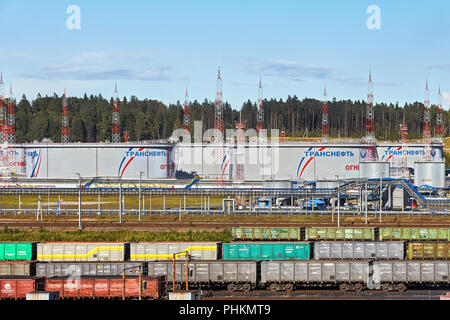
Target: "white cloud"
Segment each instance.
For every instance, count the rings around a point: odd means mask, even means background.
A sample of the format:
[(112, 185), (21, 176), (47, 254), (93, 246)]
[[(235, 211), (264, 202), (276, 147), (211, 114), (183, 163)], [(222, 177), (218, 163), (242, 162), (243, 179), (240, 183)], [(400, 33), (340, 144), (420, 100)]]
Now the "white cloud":
[(244, 63), (241, 67), (241, 71), (248, 73), (255, 74), (259, 73), (264, 75), (273, 76), (285, 77), (291, 80), (298, 81), (302, 81), (306, 78), (317, 78), (321, 79), (327, 77), (331, 71), (330, 69), (326, 67), (306, 64), (299, 63), (294, 61), (276, 60), (272, 61), (250, 60)]
[(442, 97), (443, 105), (445, 105), (450, 106), (450, 92), (442, 92)]

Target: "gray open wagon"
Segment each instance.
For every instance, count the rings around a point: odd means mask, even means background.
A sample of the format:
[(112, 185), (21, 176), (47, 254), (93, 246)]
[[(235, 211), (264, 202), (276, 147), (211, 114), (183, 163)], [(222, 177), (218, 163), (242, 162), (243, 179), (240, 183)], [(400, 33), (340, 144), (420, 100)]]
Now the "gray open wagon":
[(337, 286), (343, 291), (353, 290), (358, 291), (362, 291), (366, 284), (369, 273), (369, 261), (364, 261), (346, 260), (338, 261), (312, 260), (308, 261), (290, 260), (282, 260), (278, 261), (261, 261), (261, 287), (269, 289), (272, 291), (277, 291), (281, 290), (290, 291), (297, 287), (328, 287)]
[[(226, 261), (190, 261), (188, 264), (188, 286), (200, 288), (221, 288), (225, 287), (230, 291), (242, 290), (247, 292), (253, 289), (257, 286), (260, 275), (259, 261), (254, 260)], [(148, 264), (148, 276), (167, 275), (167, 284), (168, 290), (172, 289), (173, 279), (173, 261), (150, 261)], [(178, 290), (184, 287), (186, 280), (186, 262), (180, 261), (176, 261), (175, 266), (175, 279), (176, 285), (175, 289)]]

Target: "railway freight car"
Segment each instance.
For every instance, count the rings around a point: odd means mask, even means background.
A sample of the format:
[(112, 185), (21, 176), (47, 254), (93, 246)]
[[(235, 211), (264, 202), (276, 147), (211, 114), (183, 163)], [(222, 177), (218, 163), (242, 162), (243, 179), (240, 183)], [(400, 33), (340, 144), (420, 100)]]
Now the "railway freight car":
[(393, 242), (346, 242), (339, 241), (335, 242), (314, 242), (314, 260), (345, 259), (394, 259), (403, 260), (405, 255), (405, 242), (401, 241)]
[(349, 241), (376, 241), (378, 238), (378, 228), (360, 227), (362, 228), (354, 228), (320, 227), (307, 227), (305, 231), (305, 240), (309, 241), (314, 240), (329, 240), (334, 241), (338, 240)]
[(140, 242), (138, 243), (130, 243), (130, 261), (149, 261), (171, 259), (173, 258), (173, 254), (176, 254), (176, 259), (184, 259), (184, 254), (180, 254), (187, 251), (190, 259), (195, 260), (219, 260), (221, 257), (222, 242)]
[(450, 274), (450, 261), (443, 261), (417, 260), (411, 261), (405, 260), (403, 261), (377, 261), (373, 262), (373, 275), (370, 285), (374, 288), (386, 291), (396, 290), (400, 292), (406, 290), (407, 286), (448, 286), (450, 282), (449, 278)]
[(37, 259), (40, 261), (115, 261), (125, 261), (129, 260), (129, 243), (113, 242), (42, 242), (37, 244)]
[(36, 248), (37, 242), (0, 242), (0, 261), (30, 261), (36, 259)]
[(407, 248), (407, 257), (409, 260), (418, 259), (450, 259), (450, 242), (409, 242)]
[(223, 243), (223, 253), (222, 255), (224, 260), (293, 260), (291, 259), (300, 260), (307, 260), (311, 259), (312, 250), (310, 242), (235, 242), (231, 243)]
[(40, 262), (36, 264), (36, 276), (43, 276), (48, 278), (57, 277), (80, 276), (116, 276), (123, 275), (124, 270), (126, 276), (139, 276), (139, 267), (141, 267), (141, 275), (147, 275), (147, 263), (129, 262), (56, 262), (46, 263)]
[(232, 240), (262, 240), (287, 241), (285, 240), (293, 241), (297, 241), (304, 240), (305, 234), (305, 228), (303, 227), (263, 227), (232, 227)]
[[(235, 291), (242, 290), (247, 292), (256, 287), (260, 277), (260, 266), (259, 261), (223, 261), (194, 261), (188, 262), (188, 285), (197, 288), (208, 288), (213, 289), (226, 287), (228, 291)], [(152, 261), (148, 263), (148, 275), (153, 276), (162, 275), (167, 276), (167, 286), (168, 290), (172, 289), (173, 279), (173, 262), (169, 261)], [(175, 261), (175, 289), (178, 290), (184, 286), (186, 281), (186, 262)]]
[(30, 262), (20, 261), (13, 262), (7, 261), (2, 261), (4, 262), (0, 262), (0, 276), (35, 276), (36, 274), (36, 262), (34, 261)]
[(369, 262), (352, 260), (346, 261), (287, 261), (261, 261), (261, 279), (260, 283), (261, 287), (275, 292), (280, 290), (291, 291), (298, 287), (338, 287), (343, 291), (348, 291), (352, 290), (360, 292), (365, 288), (369, 272)]
[(161, 276), (153, 277), (144, 276), (141, 280), (141, 290), (138, 277), (125, 277), (125, 281), (122, 277), (83, 277), (76, 279), (70, 277), (54, 278), (45, 278), (45, 291), (58, 291), (61, 298), (72, 298), (76, 299), (83, 298), (123, 298), (137, 298), (140, 292), (142, 298), (161, 299), (165, 294), (165, 277)]
[(15, 276), (3, 277), (3, 275), (0, 279), (0, 299), (26, 299), (26, 294), (30, 292), (43, 291), (45, 287), (45, 279), (41, 277)]
[(379, 228), (379, 241), (394, 240), (404, 240), (429, 241), (450, 241), (450, 228), (406, 228), (408, 227), (398, 228), (387, 227), (385, 228)]

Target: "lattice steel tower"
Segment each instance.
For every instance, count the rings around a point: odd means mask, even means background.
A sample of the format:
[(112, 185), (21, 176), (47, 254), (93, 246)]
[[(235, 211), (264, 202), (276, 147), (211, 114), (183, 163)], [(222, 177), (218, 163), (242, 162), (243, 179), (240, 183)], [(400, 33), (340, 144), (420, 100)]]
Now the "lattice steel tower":
[(365, 147), (366, 152), (366, 156), (363, 161), (377, 161), (378, 157), (376, 146), (375, 130), (374, 117), (374, 107), (373, 88), (373, 84), (372, 80), (371, 71), (369, 71), (368, 90), (367, 96), (366, 115), (366, 133), (365, 142), (369, 145)]
[(322, 103), (323, 101), (322, 108), (322, 141), (324, 142), (328, 142), (329, 134), (329, 129), (328, 112), (327, 101), (328, 103), (326, 88), (325, 86), (324, 91), (323, 98)]
[(112, 143), (120, 143), (120, 123), (119, 104), (119, 100), (118, 96), (117, 83), (115, 83), (115, 95), (113, 104), (112, 117)]
[(425, 160), (430, 160), (431, 158), (431, 124), (430, 117), (431, 119), (430, 112), (430, 93), (428, 85), (428, 81), (426, 81), (425, 95), (424, 106), (423, 129), (423, 138), (425, 145)]
[(189, 133), (190, 129), (190, 102), (187, 89), (186, 90), (184, 106), (184, 113), (183, 117), (184, 129), (188, 131)]
[(438, 92), (438, 102), (436, 112), (436, 135), (440, 143), (441, 142), (442, 144), (443, 140), (443, 134), (444, 136), (443, 127), (442, 107), (442, 98), (440, 89), (440, 85), (439, 87)]
[(264, 129), (264, 114), (263, 95), (263, 90), (261, 81), (261, 77), (259, 80), (258, 97), (258, 106), (257, 121), (256, 130), (258, 133), (262, 130)]
[(236, 137), (237, 146), (236, 151), (236, 171), (235, 180), (239, 181), (243, 181), (245, 178), (244, 164), (245, 162), (245, 134), (244, 136), (245, 123), (242, 122), (241, 113), (240, 111), (240, 119), (239, 123), (236, 123), (237, 134)]
[(220, 65), (218, 68), (217, 86), (215, 104), (215, 121), (214, 125), (215, 131), (215, 141), (223, 141), (224, 126), (223, 109), (223, 99), (222, 84), (222, 80), (220, 70)]
[(66, 93), (66, 89), (64, 89), (64, 94), (62, 100), (62, 112), (61, 117), (62, 121), (61, 130), (61, 142), (64, 143), (69, 143), (69, 118), (68, 101)]
[(0, 73), (0, 144), (8, 140), (4, 138), (7, 137), (7, 136), (6, 115), (6, 109), (5, 98), (6, 100), (4, 85), (2, 77), (2, 73)]
[(15, 117), (14, 102), (12, 89), (12, 85), (10, 85), (10, 92), (8, 100), (8, 113), (7, 117), (8, 135), (8, 144), (15, 144)]
[(400, 132), (402, 139), (402, 146), (401, 167), (401, 177), (404, 178), (408, 178), (409, 176), (409, 171), (407, 165), (407, 139), (406, 139), (408, 132), (408, 128), (405, 122), (405, 115), (403, 115), (403, 122), (400, 126)]
[(366, 117), (366, 142), (370, 144), (374, 144), (376, 141), (375, 135), (374, 114), (374, 107), (373, 88), (373, 84), (371, 75), (371, 71), (369, 72), (368, 91), (367, 96)]

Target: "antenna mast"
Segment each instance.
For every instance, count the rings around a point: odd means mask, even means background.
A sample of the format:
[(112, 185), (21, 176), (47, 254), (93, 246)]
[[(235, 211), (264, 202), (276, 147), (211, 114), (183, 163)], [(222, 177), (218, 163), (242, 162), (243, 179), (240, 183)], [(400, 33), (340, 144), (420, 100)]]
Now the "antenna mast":
[(262, 130), (264, 129), (264, 114), (263, 95), (263, 91), (262, 87), (261, 78), (259, 80), (258, 99), (258, 106), (257, 123), (256, 130), (258, 133)]
[(117, 86), (117, 81), (115, 84), (115, 96), (113, 104), (112, 119), (112, 143), (120, 143), (120, 121), (119, 106), (119, 102)]
[(64, 93), (62, 101), (62, 116), (61, 137), (61, 142), (64, 143), (69, 143), (69, 118), (68, 101), (66, 93), (66, 89), (64, 89)]
[(324, 87), (323, 101), (322, 110), (322, 142), (328, 142), (329, 134), (329, 128), (328, 113), (327, 100), (328, 102), (327, 96), (326, 87)]
[(215, 131), (215, 141), (222, 141), (224, 129), (223, 108), (223, 99), (222, 84), (222, 80), (220, 70), (220, 66), (218, 67), (217, 88), (216, 92), (215, 109), (215, 121), (214, 125)]
[(5, 100), (6, 98), (4, 85), (2, 77), (2, 73), (0, 73), (0, 143), (3, 143), (7, 141), (7, 135), (6, 114), (6, 109)]
[(430, 111), (430, 93), (428, 85), (428, 81), (426, 81), (425, 95), (424, 106), (423, 130), (423, 138), (425, 145), (425, 160), (427, 161), (431, 160), (431, 132)]
[(10, 83), (10, 92), (8, 100), (8, 113), (7, 117), (8, 137), (8, 144), (15, 144), (15, 117), (14, 102), (12, 89), (12, 85)]
[(439, 142), (442, 143), (443, 141), (443, 134), (444, 136), (443, 127), (442, 107), (442, 99), (440, 87), (439, 85), (438, 96), (438, 102), (436, 112), (436, 135)]
[(188, 131), (189, 133), (190, 129), (190, 102), (187, 89), (186, 90), (184, 108), (184, 118), (183, 116), (184, 129)]

